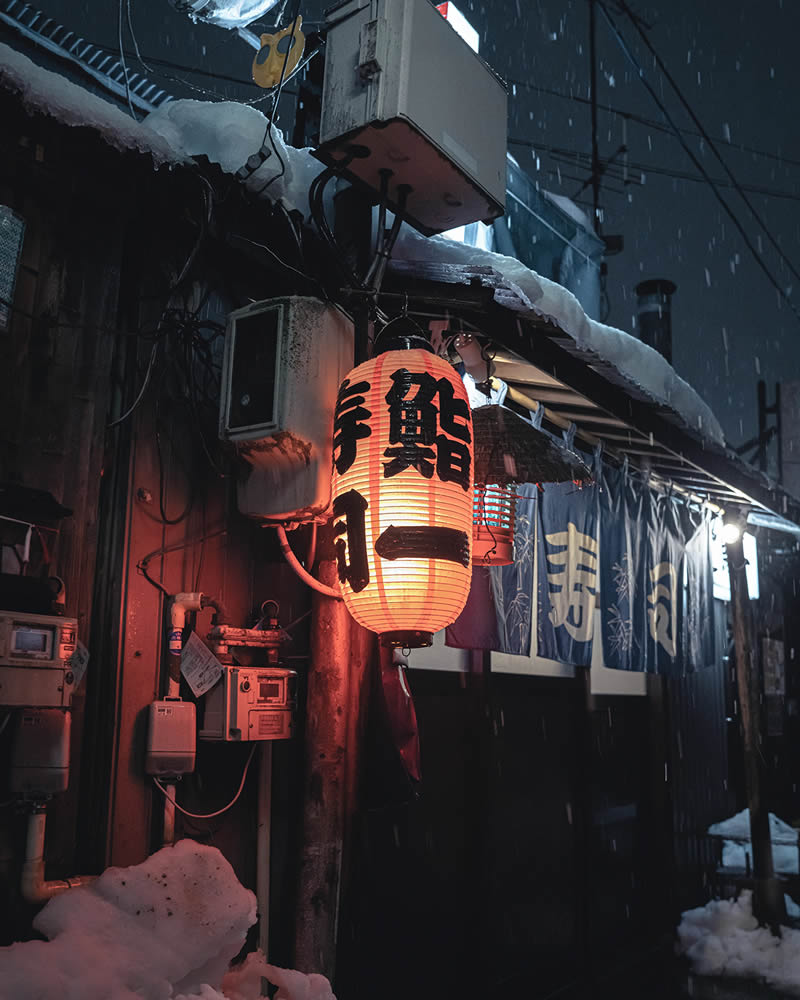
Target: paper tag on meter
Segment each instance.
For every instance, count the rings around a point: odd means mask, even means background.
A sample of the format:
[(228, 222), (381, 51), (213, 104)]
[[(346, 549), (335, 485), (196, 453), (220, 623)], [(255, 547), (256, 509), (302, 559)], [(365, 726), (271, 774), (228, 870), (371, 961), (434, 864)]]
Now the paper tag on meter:
[(196, 633), (192, 632), (181, 653), (181, 671), (196, 697), (203, 695), (215, 685), (221, 676), (223, 671), (222, 665), (216, 657), (205, 645)]

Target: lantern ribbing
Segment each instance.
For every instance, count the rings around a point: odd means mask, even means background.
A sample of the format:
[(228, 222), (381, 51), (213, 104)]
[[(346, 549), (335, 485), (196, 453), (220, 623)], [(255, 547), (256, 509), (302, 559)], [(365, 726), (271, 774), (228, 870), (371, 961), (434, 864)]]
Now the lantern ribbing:
[(454, 621), (465, 604), (469, 592), (473, 495), (472, 482), (472, 431), (468, 400), (462, 381), (448, 363), (425, 350), (390, 350), (355, 368), (341, 386), (337, 403), (334, 440), (334, 509), (342, 595), (351, 614), (361, 625), (380, 634), (386, 645), (429, 645), (432, 634)]

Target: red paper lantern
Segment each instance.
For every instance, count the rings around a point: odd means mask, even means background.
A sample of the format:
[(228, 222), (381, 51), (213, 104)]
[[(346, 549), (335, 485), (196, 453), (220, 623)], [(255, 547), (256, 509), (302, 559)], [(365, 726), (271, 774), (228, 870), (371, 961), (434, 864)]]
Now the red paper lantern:
[(355, 619), (365, 627), (380, 634), (383, 645), (413, 647), (431, 645), (432, 634), (453, 622), (464, 607), (470, 586), (473, 501), (473, 461), (471, 412), (463, 382), (446, 361), (434, 355), (424, 338), (401, 338), (410, 349), (389, 349), (354, 369), (342, 383), (337, 400), (334, 428), (334, 525), (339, 574), (344, 602)]

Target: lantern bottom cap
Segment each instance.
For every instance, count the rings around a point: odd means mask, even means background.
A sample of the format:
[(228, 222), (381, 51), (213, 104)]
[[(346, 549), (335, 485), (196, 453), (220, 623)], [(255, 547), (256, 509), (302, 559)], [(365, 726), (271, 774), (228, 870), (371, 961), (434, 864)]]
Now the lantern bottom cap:
[(385, 647), (416, 648), (422, 648), (431, 646), (433, 641), (433, 637), (432, 633), (418, 630), (393, 630), (395, 631), (384, 632), (380, 634), (380, 645)]

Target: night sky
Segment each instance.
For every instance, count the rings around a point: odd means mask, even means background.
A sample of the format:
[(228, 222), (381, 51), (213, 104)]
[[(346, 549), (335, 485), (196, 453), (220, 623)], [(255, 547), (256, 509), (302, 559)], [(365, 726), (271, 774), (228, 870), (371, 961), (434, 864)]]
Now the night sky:
[[(673, 360), (676, 368), (709, 402), (734, 445), (755, 433), (757, 380), (800, 379), (800, 320), (779, 297), (706, 183), (668, 174), (697, 175), (696, 169), (673, 135), (599, 11), (597, 21), (598, 101), (618, 111), (599, 111), (600, 156), (606, 159), (627, 143), (627, 185), (623, 177), (624, 157), (620, 153), (601, 191), (604, 233), (624, 236), (625, 251), (608, 259), (609, 323), (632, 332), (635, 322), (635, 284), (646, 277), (667, 277), (679, 285), (673, 303)], [(659, 4), (637, 0), (633, 9), (648, 26), (645, 33), (740, 184), (761, 190), (746, 195), (770, 232), (763, 231), (732, 186), (719, 188), (777, 284), (788, 291), (800, 314), (800, 283), (769, 242), (770, 235), (800, 274), (800, 133), (798, 119), (800, 5), (794, 0), (676, 0)], [(457, 5), (481, 34), (481, 54), (509, 84), (509, 150), (546, 189), (574, 197), (588, 177), (587, 155), (590, 149), (588, 0), (463, 0)], [(131, 17), (142, 56), (176, 63), (162, 72), (214, 91), (205, 95), (164, 77), (158, 82), (176, 95), (208, 99), (254, 99), (259, 90), (191, 72), (191, 68), (247, 81), (253, 50), (229, 31), (189, 22), (164, 0), (130, 0)], [(104, 0), (38, 0), (39, 7), (88, 39), (114, 49), (118, 46), (117, 4)], [(652, 86), (681, 129), (696, 129), (625, 14), (610, 0), (608, 8)], [(708, 145), (691, 134), (686, 140), (713, 179), (728, 180)], [(328, 3), (317, 0), (300, 5), (305, 22), (319, 22)], [(589, 208), (592, 193), (588, 186), (579, 199)], [(648, 119), (653, 125), (642, 124), (617, 112)], [(125, 23), (125, 50), (134, 48)]]

